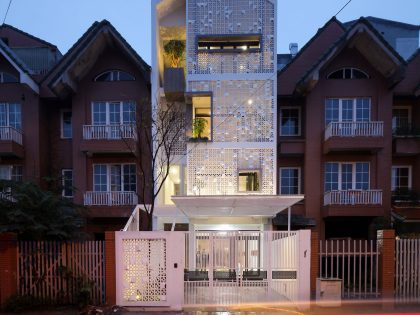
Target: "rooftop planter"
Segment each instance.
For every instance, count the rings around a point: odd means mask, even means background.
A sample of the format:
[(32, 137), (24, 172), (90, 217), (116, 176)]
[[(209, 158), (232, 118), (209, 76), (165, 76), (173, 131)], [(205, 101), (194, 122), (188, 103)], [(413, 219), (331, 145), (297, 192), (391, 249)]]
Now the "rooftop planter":
[(164, 87), (165, 95), (168, 101), (182, 101), (184, 96), (185, 88), (185, 78), (184, 69), (181, 65), (181, 62), (183, 59), (185, 48), (185, 42), (178, 40), (171, 40), (164, 45), (164, 51), (170, 66), (171, 67), (165, 67), (164, 72)]

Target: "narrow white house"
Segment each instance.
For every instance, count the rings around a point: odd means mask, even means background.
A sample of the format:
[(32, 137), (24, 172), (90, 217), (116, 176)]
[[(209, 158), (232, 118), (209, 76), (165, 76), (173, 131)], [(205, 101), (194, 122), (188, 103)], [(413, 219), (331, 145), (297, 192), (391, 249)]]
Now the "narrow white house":
[[(169, 175), (159, 199), (154, 221), (154, 230), (172, 229), (178, 224), (183, 224), (182, 228), (192, 231), (226, 230), (251, 231), (271, 230), (273, 216), (304, 198), (300, 195), (279, 196), (277, 189), (277, 121), (276, 0), (217, 0), (154, 0), (152, 4), (152, 96), (154, 109), (166, 102), (180, 102), (185, 105), (185, 118), (187, 122), (185, 142), (180, 144)], [(185, 43), (185, 52), (183, 58), (175, 68), (164, 48), (166, 44), (174, 39)], [(196, 127), (200, 124), (205, 127), (200, 131)]]

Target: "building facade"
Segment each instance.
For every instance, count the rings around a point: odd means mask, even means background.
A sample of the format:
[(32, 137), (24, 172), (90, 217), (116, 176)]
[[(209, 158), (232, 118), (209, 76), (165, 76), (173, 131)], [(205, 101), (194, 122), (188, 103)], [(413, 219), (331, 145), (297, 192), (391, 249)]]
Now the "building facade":
[[(279, 158), (280, 184), (293, 173), (299, 185), (295, 190), (305, 194), (304, 202), (293, 207), (294, 216), (315, 219), (316, 227), (322, 238), (374, 238), (376, 229), (390, 224), (407, 226), (403, 230), (409, 231), (418, 226), (419, 211), (416, 207), (418, 198), (412, 190), (418, 189), (414, 180), (417, 169), (417, 153), (413, 146), (417, 138), (413, 125), (418, 99), (418, 92), (415, 87), (420, 81), (419, 75), (414, 75), (413, 69), (418, 68), (418, 51), (406, 61), (394, 48), (393, 44), (369, 20), (363, 18), (344, 25), (333, 17), (279, 72), (278, 83), (279, 131)], [(303, 219), (295, 227), (309, 227)], [(407, 25), (411, 32), (417, 26)]]
[(121, 230), (139, 200), (142, 189), (137, 168), (137, 147), (139, 143), (136, 131), (136, 120), (139, 113), (150, 110), (150, 68), (135, 52), (108, 21), (94, 23), (63, 57), (56, 47), (8, 25), (3, 25), (1, 29), (0, 89), (1, 131), (0, 151), (2, 156), (0, 173), (1, 179), (32, 180), (46, 188), (45, 178), (56, 178), (63, 187), (63, 197), (72, 199), (77, 204), (87, 206), (87, 231), (99, 238), (103, 237), (104, 230)]

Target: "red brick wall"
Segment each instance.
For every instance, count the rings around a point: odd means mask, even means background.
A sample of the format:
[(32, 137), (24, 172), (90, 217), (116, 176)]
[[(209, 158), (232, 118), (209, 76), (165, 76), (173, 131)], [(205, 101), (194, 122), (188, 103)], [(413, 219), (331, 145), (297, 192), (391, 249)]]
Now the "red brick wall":
[(116, 276), (115, 253), (115, 232), (105, 232), (105, 266), (106, 300), (106, 305), (116, 305)]
[(378, 230), (377, 233), (377, 241), (378, 251), (380, 252), (379, 265), (379, 285), (380, 291), (384, 300), (392, 299), (394, 298), (395, 276), (395, 230)]
[(0, 235), (0, 308), (3, 308), (4, 304), (9, 297), (17, 293), (17, 254), (18, 256), (17, 238), (16, 234), (12, 233), (4, 233)]
[(314, 231), (311, 231), (311, 262), (310, 275), (310, 279), (311, 295), (315, 297), (316, 285), (316, 278), (318, 277), (319, 267), (319, 241), (318, 232)]

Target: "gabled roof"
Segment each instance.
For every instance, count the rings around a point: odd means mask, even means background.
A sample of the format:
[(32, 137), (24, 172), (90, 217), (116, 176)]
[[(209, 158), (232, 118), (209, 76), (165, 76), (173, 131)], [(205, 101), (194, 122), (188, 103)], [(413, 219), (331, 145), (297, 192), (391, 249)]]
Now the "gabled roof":
[(33, 35), (23, 31), (11, 25), (3, 23), (0, 27), (0, 32), (1, 34), (1, 29), (7, 29), (7, 28), (19, 33), (25, 36), (38, 42), (43, 45), (48, 46), (57, 50), (59, 49), (55, 45), (44, 40)]
[(32, 72), (30, 68), (0, 39), (0, 54), (4, 56), (4, 57), (19, 73), (20, 83), (27, 84), (34, 92), (39, 93), (39, 87), (37, 83), (33, 79), (31, 76)]
[(318, 81), (320, 71), (351, 42), (364, 56), (372, 65), (376, 66), (377, 70), (389, 80), (390, 85), (394, 85), (402, 79), (402, 68), (406, 65), (405, 61), (383, 37), (379, 33), (371, 24), (367, 19), (362, 17), (355, 23), (339, 38), (331, 46), (308, 70), (301, 78), (297, 85), (297, 90), (303, 91), (312, 86)]
[[(79, 78), (84, 76), (90, 69), (103, 49), (108, 45), (113, 44), (118, 45), (129, 58), (136, 64), (143, 76), (146, 82), (150, 82), (150, 67), (136, 52), (113, 26), (107, 19), (100, 22), (94, 22), (90, 28), (84, 33), (55, 66), (51, 69), (49, 73), (44, 79), (42, 83), (47, 85), (56, 95), (62, 95), (66, 94), (71, 90), (76, 91), (76, 83)], [(83, 62), (83, 65), (78, 64)]]
[[(385, 19), (380, 18), (371, 16), (368, 16), (364, 18), (372, 23), (376, 23), (384, 25), (389, 25), (391, 26), (404, 28), (410, 30), (420, 30), (420, 25), (405, 23), (397, 21)], [(350, 28), (354, 23), (358, 22), (358, 20), (353, 20), (343, 23), (343, 24), (346, 28)]]
[(404, 79), (396, 86), (394, 92), (398, 95), (412, 95), (419, 96), (420, 94), (420, 48), (418, 48), (414, 54), (408, 59), (407, 63), (407, 67)]

